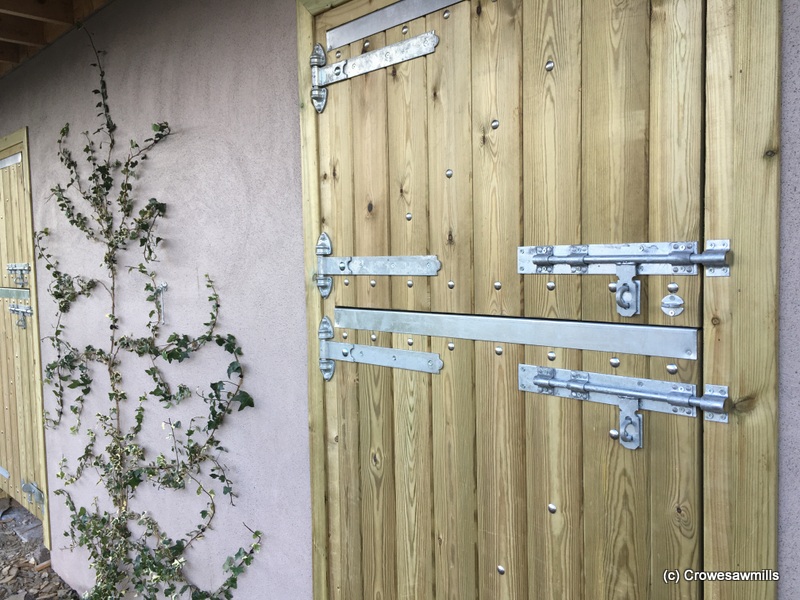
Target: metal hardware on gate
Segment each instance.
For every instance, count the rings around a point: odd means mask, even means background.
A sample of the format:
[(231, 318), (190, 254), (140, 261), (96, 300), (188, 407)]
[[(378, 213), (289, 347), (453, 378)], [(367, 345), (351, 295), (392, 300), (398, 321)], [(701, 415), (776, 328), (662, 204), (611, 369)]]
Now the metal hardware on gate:
[(9, 313), (18, 315), (18, 319), (16, 324), (19, 328), (26, 329), (27, 325), (26, 318), (32, 316), (33, 312), (32, 307), (25, 305), (21, 305), (11, 304), (9, 307)]
[(727, 262), (727, 254), (730, 249), (730, 240), (708, 240), (703, 253), (697, 253), (698, 242), (670, 242), (627, 244), (604, 244), (518, 247), (518, 272), (522, 274), (615, 274), (619, 280), (609, 288), (615, 292), (617, 311), (621, 316), (632, 316), (640, 313), (640, 284), (636, 277), (643, 275), (698, 275), (698, 265), (705, 266), (705, 275), (711, 277), (726, 277), (730, 275), (730, 267)]
[(321, 44), (316, 44), (310, 58), (311, 72), (311, 100), (318, 113), (323, 112), (327, 99), (327, 86), (350, 78), (433, 53), (439, 42), (439, 37), (432, 31), (421, 35), (348, 59), (343, 60), (326, 66), (326, 58), (325, 51)]
[(456, 4), (458, 0), (401, 0), (384, 8), (374, 11), (363, 16), (331, 29), (326, 32), (326, 46), (329, 51), (408, 22), (446, 7)]
[(21, 300), (30, 300), (30, 290), (28, 289), (4, 288), (0, 288), (0, 298), (4, 299)]
[(10, 474), (6, 469), (1, 466), (0, 467), (0, 477), (2, 477), (6, 479), (9, 479), (10, 478)]
[(331, 381), (335, 371), (335, 361), (342, 361), (379, 366), (437, 374), (442, 370), (443, 362), (439, 354), (381, 347), (335, 342), (330, 341), (333, 337), (333, 327), (330, 320), (327, 316), (322, 319), (317, 333), (320, 340), (320, 369), (326, 381)]
[(6, 168), (22, 162), (22, 155), (21, 151), (0, 160), (0, 169)]
[(21, 481), (22, 485), (21, 489), (23, 493), (27, 494), (29, 503), (35, 502), (40, 505), (43, 505), (45, 500), (44, 495), (40, 488), (36, 484), (35, 482), (27, 482), (23, 479)]
[(332, 247), (330, 238), (326, 233), (322, 233), (316, 245), (317, 263), (317, 271), (315, 277), (316, 284), (323, 298), (328, 298), (332, 289), (333, 281), (332, 277), (342, 275), (359, 275), (436, 276), (441, 267), (441, 263), (435, 255), (413, 256), (331, 257)]
[(704, 411), (705, 420), (728, 423), (728, 388), (724, 386), (706, 385), (704, 396), (696, 397), (696, 387), (692, 384), (679, 383), (551, 368), (529, 365), (519, 365), (519, 390), (528, 392), (582, 400), (618, 406), (620, 413), (619, 430), (611, 430), (612, 439), (618, 439), (625, 448), (632, 449), (642, 448), (642, 416), (639, 411), (645, 410), (696, 418), (698, 408)]
[(601, 323), (510, 317), (344, 308), (336, 308), (334, 316), (337, 328), (399, 333), (479, 341), (601, 351), (697, 360), (699, 330), (692, 328), (630, 324)]
[(675, 294), (669, 294), (662, 299), (661, 306), (662, 311), (667, 315), (671, 317), (678, 316), (684, 312), (684, 302), (682, 298)]
[(156, 287), (156, 291), (158, 295), (159, 302), (160, 320), (160, 324), (166, 324), (165, 311), (165, 304), (164, 295), (169, 285), (165, 282), (161, 282)]
[(31, 267), (29, 263), (10, 263), (6, 265), (8, 273), (14, 276), (14, 283), (19, 287), (24, 287), (27, 283), (26, 275), (31, 272)]

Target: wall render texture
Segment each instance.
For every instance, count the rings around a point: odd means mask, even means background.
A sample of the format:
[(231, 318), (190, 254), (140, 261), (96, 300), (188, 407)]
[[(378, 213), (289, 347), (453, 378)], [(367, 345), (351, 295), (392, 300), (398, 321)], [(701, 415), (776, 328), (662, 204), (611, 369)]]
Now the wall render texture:
[[(245, 352), (246, 388), (256, 400), (256, 406), (230, 422), (224, 444), (230, 451), (223, 457), (240, 492), (235, 509), (221, 501), (215, 528), (191, 555), (197, 567), (190, 572), (199, 584), (210, 587), (220, 584), (222, 560), (251, 539), (242, 522), (265, 533), (262, 552), (240, 582), (237, 599), (311, 599), (310, 512), (303, 259), (296, 60), (296, 10), (293, 2), (182, 0), (118, 0), (87, 21), (98, 47), (104, 50), (112, 113), (119, 126), (118, 144), (150, 136), (150, 122), (167, 120), (176, 133), (150, 154), (137, 187), (143, 199), (154, 196), (168, 204), (168, 214), (159, 231), (167, 241), (160, 254), (159, 279), (167, 282), (167, 329), (198, 332), (208, 313), (203, 275), (212, 274), (222, 300), (221, 326), (237, 336)], [(54, 201), (46, 202), (51, 185), (66, 180), (56, 157), (57, 132), (69, 120), (76, 150), (80, 131), (96, 129), (93, 89), (98, 85), (91, 50), (83, 31), (68, 34), (0, 82), (0, 131), (4, 134), (29, 126), (34, 227), (56, 229), (51, 245), (64, 258), (61, 263), (76, 272), (94, 272), (100, 260), (82, 257), (83, 240), (64, 227)], [(69, 521), (62, 499), (51, 494), (63, 485), (54, 477), (61, 456), (75, 457), (83, 446), (63, 427), (46, 433), (53, 530), (53, 566), (79, 592), (91, 587), (92, 577), (82, 552), (70, 552), (61, 533)], [(186, 509), (191, 497), (144, 489), (135, 500), (158, 504), (160, 520), (176, 533), (190, 529), (200, 507)], [(77, 305), (69, 317), (73, 333), (95, 340), (106, 338), (105, 324), (88, 321)], [(46, 292), (49, 277), (39, 268), (41, 335), (52, 332), (54, 307)], [(123, 321), (145, 318), (140, 306), (123, 307)], [(98, 491), (80, 485), (74, 494), (86, 505)], [(147, 430), (161, 436), (157, 410)], [(198, 375), (217, 362), (196, 364)], [(43, 361), (51, 359), (50, 347), (44, 343)], [(45, 405), (52, 410), (52, 396), (45, 390)], [(139, 294), (142, 282), (135, 282), (134, 295)]]

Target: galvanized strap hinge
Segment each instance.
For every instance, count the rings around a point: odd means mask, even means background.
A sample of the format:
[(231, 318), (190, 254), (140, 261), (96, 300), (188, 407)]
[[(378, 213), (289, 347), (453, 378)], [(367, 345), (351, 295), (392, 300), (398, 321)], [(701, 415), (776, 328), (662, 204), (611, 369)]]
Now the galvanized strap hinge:
[(382, 347), (336, 342), (330, 341), (334, 334), (333, 326), (330, 320), (326, 315), (321, 321), (318, 332), (320, 343), (320, 358), (319, 363), (322, 374), (325, 381), (331, 381), (335, 371), (335, 361), (341, 361), (437, 374), (441, 371), (443, 364), (440, 355), (432, 353), (402, 350)]
[(328, 65), (324, 48), (317, 42), (310, 57), (311, 75), (311, 100), (317, 112), (322, 113), (326, 104), (328, 92), (326, 86), (360, 75), (433, 53), (439, 42), (439, 38), (433, 30), (423, 34), (388, 46)]
[(26, 329), (27, 325), (26, 318), (33, 316), (33, 312), (32, 307), (27, 305), (23, 305), (11, 304), (9, 307), (9, 313), (18, 315), (18, 319), (16, 324), (19, 328)]
[[(608, 287), (615, 295), (617, 311), (621, 316), (633, 316), (640, 313), (641, 305), (640, 283), (635, 277), (642, 275), (698, 275), (698, 265), (704, 265), (706, 277), (728, 277), (731, 271), (726, 259), (730, 246), (730, 240), (708, 240), (703, 253), (697, 253), (698, 242), (672, 242), (625, 244), (604, 244), (518, 247), (518, 274), (615, 274), (619, 280)], [(674, 316), (682, 311), (682, 301), (673, 294), (662, 302), (664, 313)]]
[(22, 485), (21, 489), (23, 493), (27, 494), (29, 503), (35, 502), (36, 504), (43, 505), (45, 501), (44, 493), (42, 491), (35, 482), (26, 482), (24, 479), (20, 481)]
[(19, 287), (25, 287), (28, 282), (26, 275), (30, 273), (31, 267), (29, 263), (10, 263), (6, 265), (8, 273), (14, 276), (14, 283)]
[(704, 411), (705, 420), (728, 423), (728, 390), (727, 386), (705, 385), (705, 395), (696, 397), (696, 387), (690, 384), (644, 379), (527, 365), (519, 365), (519, 389), (522, 391), (614, 405), (620, 408), (619, 430), (611, 430), (610, 435), (628, 449), (642, 448), (642, 416), (638, 411), (646, 410), (696, 418), (698, 408)]
[(332, 257), (332, 246), (330, 238), (326, 233), (322, 233), (316, 245), (317, 263), (317, 271), (315, 277), (316, 284), (323, 298), (328, 298), (332, 289), (333, 281), (332, 276), (341, 276), (350, 275), (359, 276), (370, 275), (379, 276), (384, 275), (393, 276), (436, 276), (441, 267), (441, 263), (435, 255), (412, 256)]

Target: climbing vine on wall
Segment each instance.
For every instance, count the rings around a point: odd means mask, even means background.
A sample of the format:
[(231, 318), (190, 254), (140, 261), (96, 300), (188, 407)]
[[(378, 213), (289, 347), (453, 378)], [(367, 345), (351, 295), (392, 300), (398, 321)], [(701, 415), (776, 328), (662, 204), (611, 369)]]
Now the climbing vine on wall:
[[(224, 561), (221, 587), (207, 592), (191, 582), (186, 574), (187, 552), (201, 541), (214, 522), (219, 494), (233, 505), (236, 490), (223, 461), (222, 433), (238, 412), (254, 406), (253, 398), (243, 388), (245, 377), (241, 348), (235, 336), (219, 330), (220, 299), (212, 279), (206, 277), (210, 313), (199, 334), (162, 333), (163, 296), (159, 294), (155, 267), (162, 238), (158, 236), (158, 223), (166, 214), (168, 205), (153, 198), (142, 201), (135, 191), (149, 153), (172, 134), (166, 121), (152, 125), (152, 136), (139, 143), (132, 140), (122, 151), (117, 146), (101, 53), (89, 35), (99, 81), (95, 94), (100, 124), (94, 132), (83, 132), (78, 155), (73, 154), (68, 123), (59, 134), (58, 155), (68, 180), (51, 187), (52, 197), (66, 222), (82, 234), (87, 252), (97, 251), (103, 275), (95, 278), (67, 272), (47, 246), (49, 229), (37, 233), (38, 257), (51, 276), (49, 291), (57, 306), (56, 325), (49, 339), (56, 358), (45, 366), (45, 378), (55, 398), (55, 408), (46, 416), (50, 427), (63, 427), (68, 420), (71, 432), (86, 444), (74, 465), (63, 459), (58, 475), (65, 487), (55, 492), (64, 498), (71, 516), (67, 534), (73, 545), (87, 550), (96, 581), (86, 598), (106, 600), (124, 597), (213, 599), (232, 598), (238, 579), (258, 552), (262, 533), (252, 530), (252, 542)], [(200, 497), (195, 526), (179, 537), (169, 536), (151, 511), (134, 509), (134, 496), (141, 486), (148, 484), (186, 506), (181, 490), (194, 491)], [(173, 383), (181, 364), (216, 346), (228, 357), (219, 368), (226, 375), (208, 383)], [(71, 340), (68, 316), (74, 304), (92, 297), (92, 306), (104, 306), (91, 326), (104, 333), (96, 343), (80, 346)], [(149, 312), (139, 326), (120, 317), (121, 290), (137, 288), (120, 284), (123, 278), (137, 278)], [(149, 408), (157, 406), (159, 414), (194, 415), (190, 418), (159, 418), (155, 425), (167, 433), (166, 447), (161, 451), (148, 448), (143, 439), (153, 420), (147, 418)], [(99, 483), (104, 493), (88, 506), (80, 505), (70, 488), (83, 480)], [(131, 394), (125, 378), (138, 366), (144, 371), (148, 392)], [(83, 414), (88, 400), (103, 408), (90, 418)]]

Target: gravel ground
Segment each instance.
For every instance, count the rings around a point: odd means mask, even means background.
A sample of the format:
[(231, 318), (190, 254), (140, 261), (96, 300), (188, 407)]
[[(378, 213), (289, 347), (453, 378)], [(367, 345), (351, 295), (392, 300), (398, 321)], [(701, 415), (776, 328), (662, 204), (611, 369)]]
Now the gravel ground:
[(13, 600), (79, 599), (79, 597), (49, 566), (49, 553), (43, 545), (40, 522), (32, 515), (13, 500), (0, 499), (0, 599)]

